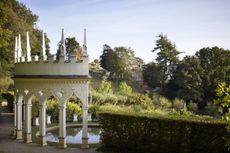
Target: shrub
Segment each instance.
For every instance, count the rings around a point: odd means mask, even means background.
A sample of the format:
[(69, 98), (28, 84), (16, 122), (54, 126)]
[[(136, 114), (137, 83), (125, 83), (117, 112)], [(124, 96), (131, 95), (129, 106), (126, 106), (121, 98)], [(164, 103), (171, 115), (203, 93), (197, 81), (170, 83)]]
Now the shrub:
[(126, 105), (139, 105), (143, 107), (145, 109), (150, 108), (148, 107), (152, 107), (152, 101), (148, 96), (143, 94), (136, 93), (134, 94), (129, 95), (127, 100), (125, 104)]
[(177, 98), (173, 100), (173, 108), (178, 111), (183, 110), (186, 106), (184, 105), (186, 105), (184, 101), (180, 99)]
[(110, 82), (103, 80), (101, 84), (98, 88), (97, 91), (100, 93), (106, 94), (109, 93), (113, 93), (111, 82)]
[(126, 101), (127, 101), (128, 97), (123, 95), (116, 95), (117, 99), (117, 104), (120, 105), (125, 105)]
[(119, 85), (119, 94), (124, 95), (128, 95), (132, 93), (132, 88), (125, 83), (127, 82), (121, 82)]
[(205, 107), (205, 113), (208, 115), (216, 117), (220, 117), (221, 108), (220, 107), (210, 103)]
[(58, 122), (59, 120), (59, 104), (57, 100), (55, 99), (51, 99), (53, 98), (47, 100), (47, 115), (50, 115), (51, 117), (52, 122)]
[(118, 98), (113, 94), (105, 94), (104, 97), (104, 104), (110, 104), (114, 105), (117, 104)]
[[(218, 97), (214, 100), (214, 104), (217, 105), (221, 106), (221, 107), (226, 110), (225, 111), (223, 115), (222, 114), (222, 119), (226, 121), (229, 124), (226, 127), (228, 133), (230, 133), (230, 107), (229, 109), (230, 105), (230, 86), (229, 82), (228, 84), (225, 82), (221, 82), (223, 83), (218, 84), (218, 86), (216, 90), (215, 89), (216, 93), (216, 97)], [(226, 140), (226, 145), (230, 151), (230, 136), (228, 136), (228, 138)]]
[(92, 115), (92, 119), (97, 119), (98, 117), (98, 115), (100, 107), (100, 106), (96, 104), (94, 105), (90, 105), (89, 108), (89, 113), (93, 114)]
[(92, 104), (96, 104), (100, 105), (104, 104), (104, 95), (100, 93), (94, 91), (90, 91), (90, 93), (92, 100)]
[(74, 104), (76, 103), (67, 102), (66, 107), (66, 114), (67, 118), (72, 119), (73, 118), (73, 114), (76, 114), (81, 115), (82, 114), (81, 109), (79, 106), (80, 105)]
[(187, 105), (188, 110), (196, 113), (198, 111), (198, 107), (197, 103), (189, 102), (188, 107)]
[(77, 104), (80, 106), (82, 106), (82, 102), (81, 101), (78, 97), (74, 96), (71, 96), (68, 101), (69, 102)]
[(6, 99), (8, 104), (7, 107), (10, 112), (13, 112), (14, 110), (14, 97), (13, 93), (7, 92), (8, 93), (3, 93), (2, 96), (2, 98)]
[(32, 117), (38, 117), (39, 115), (39, 102), (37, 98), (38, 97), (34, 97), (33, 95), (32, 100)]
[(132, 108), (134, 112), (141, 112), (142, 111), (142, 107), (139, 105), (132, 105)]
[(155, 98), (154, 102), (155, 106), (156, 106), (162, 109), (167, 109), (172, 107), (172, 105), (171, 101), (164, 97), (160, 96), (158, 97), (160, 98)]
[(140, 113), (131, 114), (123, 113), (114, 113), (104, 112), (99, 114), (99, 121), (102, 129), (101, 136), (102, 144), (102, 148), (112, 151), (130, 153), (136, 152), (141, 153), (223, 153), (227, 152), (224, 141), (226, 134), (225, 128), (226, 124), (222, 122), (213, 120), (209, 120), (197, 118), (190, 119), (167, 117), (153, 116), (149, 116), (139, 115)]
[(128, 107), (118, 106), (119, 105), (114, 105), (106, 104), (108, 105), (103, 105), (99, 107), (99, 112), (123, 112), (127, 111)]

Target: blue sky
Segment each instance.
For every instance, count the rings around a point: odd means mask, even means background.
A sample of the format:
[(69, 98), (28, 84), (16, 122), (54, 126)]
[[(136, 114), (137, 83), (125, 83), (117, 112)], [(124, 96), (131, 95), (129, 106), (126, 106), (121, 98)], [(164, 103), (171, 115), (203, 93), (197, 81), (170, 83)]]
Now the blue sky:
[(207, 47), (218, 46), (226, 49), (230, 49), (230, 0), (18, 0), (22, 2), (36, 14), (40, 17), (37, 26), (45, 31), (50, 39), (51, 53), (56, 53), (57, 45), (61, 37), (61, 29), (65, 28), (65, 37), (76, 37), (81, 45), (83, 41), (83, 29), (87, 28), (87, 36), (88, 50), (91, 60), (98, 59), (102, 52), (102, 48), (103, 44), (107, 44), (112, 47), (121, 46), (131, 47), (135, 52), (136, 56), (142, 58), (145, 62), (149, 62), (156, 58), (155, 54), (150, 51), (155, 47), (156, 36), (162, 32), (167, 35), (170, 40), (176, 43), (177, 49), (186, 53), (183, 55), (191, 55), (203, 47)]

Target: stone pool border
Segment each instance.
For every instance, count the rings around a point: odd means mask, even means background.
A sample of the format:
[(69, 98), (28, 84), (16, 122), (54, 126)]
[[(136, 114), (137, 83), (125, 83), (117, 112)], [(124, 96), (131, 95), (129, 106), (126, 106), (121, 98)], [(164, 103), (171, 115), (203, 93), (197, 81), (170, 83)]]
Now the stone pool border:
[[(79, 127), (83, 125), (82, 123), (77, 123), (73, 124), (68, 124), (67, 123), (66, 128), (76, 127)], [(52, 127), (46, 128), (46, 133), (52, 131), (52, 130), (56, 130), (59, 129), (59, 126), (56, 126)], [(100, 127), (100, 124), (98, 123), (88, 123), (88, 127), (93, 127), (91, 126), (95, 127), (93, 126)], [(39, 135), (39, 131), (37, 131), (35, 135), (37, 138)]]

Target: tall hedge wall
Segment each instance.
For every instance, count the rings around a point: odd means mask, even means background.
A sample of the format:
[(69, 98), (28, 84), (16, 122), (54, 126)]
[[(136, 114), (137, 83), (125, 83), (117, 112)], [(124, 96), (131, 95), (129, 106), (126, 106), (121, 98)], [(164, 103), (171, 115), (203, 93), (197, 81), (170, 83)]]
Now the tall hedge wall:
[(227, 134), (225, 128), (225, 123), (218, 121), (193, 120), (189, 119), (179, 119), (163, 117), (144, 116), (128, 114), (109, 113), (100, 113), (100, 122), (102, 129), (101, 137), (102, 141), (102, 147), (110, 150), (119, 152), (142, 153), (223, 153), (227, 152), (224, 139), (225, 139)]

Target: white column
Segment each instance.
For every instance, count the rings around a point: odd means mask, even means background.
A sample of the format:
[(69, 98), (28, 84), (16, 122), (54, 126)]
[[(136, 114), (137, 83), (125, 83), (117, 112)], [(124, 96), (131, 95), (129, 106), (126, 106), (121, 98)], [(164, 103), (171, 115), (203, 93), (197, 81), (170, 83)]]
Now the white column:
[(59, 147), (61, 148), (65, 148), (67, 147), (66, 142), (66, 104), (63, 104), (59, 106)]
[(26, 111), (25, 113), (26, 105), (24, 100), (22, 106), (23, 106), (22, 111), (23, 116), (22, 116), (23, 130), (24, 130), (25, 125), (25, 121)]
[(39, 133), (40, 133), (39, 135), (40, 139), (39, 143), (43, 146), (46, 146), (47, 145), (46, 140), (46, 105), (44, 104), (40, 104), (39, 107)]
[(13, 135), (16, 136), (16, 131), (17, 127), (16, 129), (17, 123), (17, 105), (16, 101), (17, 103), (17, 99), (15, 96), (14, 107), (14, 131)]
[(88, 148), (89, 147), (88, 142), (88, 107), (83, 107), (83, 118), (82, 133), (82, 143), (81, 148)]
[(32, 142), (31, 135), (31, 110), (32, 104), (28, 103), (30, 104), (26, 104), (25, 107), (25, 119), (26, 117), (25, 122), (25, 131), (24, 142), (26, 143), (30, 143)]
[(17, 114), (16, 116), (17, 116), (16, 131), (16, 139), (22, 139), (22, 100), (23, 99), (19, 98), (17, 104), (17, 112), (16, 110)]

